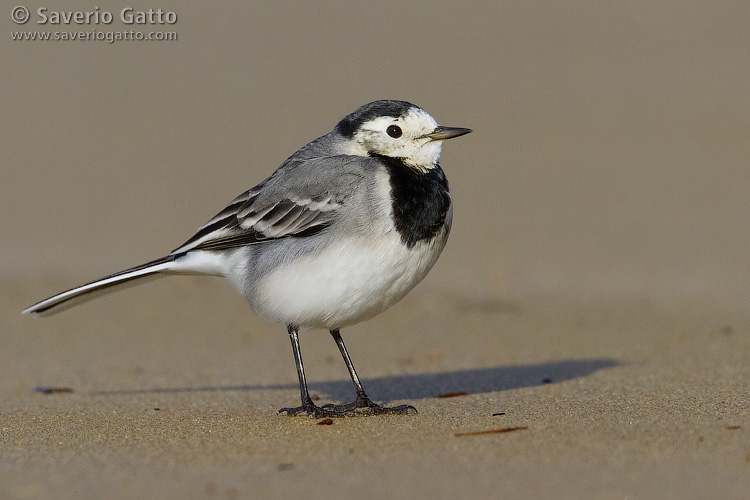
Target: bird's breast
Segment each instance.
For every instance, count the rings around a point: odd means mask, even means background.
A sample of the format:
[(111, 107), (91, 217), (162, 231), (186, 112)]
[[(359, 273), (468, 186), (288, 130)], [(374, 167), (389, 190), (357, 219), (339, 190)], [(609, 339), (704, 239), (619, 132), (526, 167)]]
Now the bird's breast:
[(320, 235), (321, 240), (330, 238), (325, 245), (272, 268), (261, 276), (246, 296), (257, 313), (273, 321), (305, 327), (322, 328), (339, 328), (368, 319), (383, 311), (401, 299), (427, 275), (445, 246), (449, 234), (452, 216), (451, 200), (444, 174), (438, 165), (426, 172), (419, 172), (396, 160), (384, 160), (385, 168), (375, 173), (368, 201), (361, 199), (359, 205), (350, 206), (346, 218), (330, 228), (330, 233)]
[(423, 170), (409, 166), (400, 159), (380, 156), (381, 161), (385, 164), (389, 179), (391, 191), (392, 215), (394, 226), (401, 236), (403, 243), (411, 248), (421, 241), (433, 238), (444, 225), (449, 217), (452, 204), (447, 179), (439, 165), (435, 164)]
[(338, 239), (319, 253), (303, 256), (269, 273), (260, 279), (254, 295), (248, 298), (256, 312), (272, 321), (312, 328), (339, 328), (371, 318), (389, 307), (405, 296), (432, 268), (443, 248), (447, 239), (449, 228), (445, 225), (432, 239), (420, 241), (409, 247), (403, 244), (400, 233), (392, 232), (377, 240), (354, 237)]

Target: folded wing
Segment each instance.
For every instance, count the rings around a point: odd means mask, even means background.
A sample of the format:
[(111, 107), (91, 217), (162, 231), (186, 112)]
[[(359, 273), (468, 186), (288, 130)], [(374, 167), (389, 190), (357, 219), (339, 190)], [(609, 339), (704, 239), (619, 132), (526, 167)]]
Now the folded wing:
[(279, 238), (309, 236), (323, 230), (335, 220), (341, 208), (363, 177), (354, 169), (345, 167), (355, 159), (347, 156), (307, 159), (303, 162), (288, 162), (262, 183), (237, 197), (223, 210), (198, 230), (194, 236), (171, 253), (180, 254), (190, 251), (222, 250)]

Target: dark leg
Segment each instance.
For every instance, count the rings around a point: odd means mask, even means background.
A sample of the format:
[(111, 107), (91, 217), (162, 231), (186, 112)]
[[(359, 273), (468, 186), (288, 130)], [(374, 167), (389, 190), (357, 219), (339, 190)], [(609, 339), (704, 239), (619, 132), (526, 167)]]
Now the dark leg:
[(343, 358), (351, 378), (354, 384), (356, 392), (357, 400), (369, 401), (367, 396), (357, 374), (342, 338), (338, 329), (330, 330), (330, 333), (336, 343)]
[[(390, 408), (382, 407), (374, 403), (368, 398), (357, 374), (342, 338), (339, 329), (332, 329), (330, 333), (337, 345), (343, 358), (355, 388), (356, 394), (356, 400), (350, 404), (344, 405), (324, 405), (322, 409), (328, 409), (336, 411), (340, 411), (347, 415), (366, 414), (400, 414), (417, 413), (416, 409), (409, 405), (402, 405)], [(363, 409), (363, 411), (356, 411), (359, 409)]]
[(320, 408), (314, 405), (309, 395), (301, 356), (301, 352), (298, 335), (298, 327), (289, 324), (287, 327), (293, 350), (295, 362), (298, 374), (302, 406), (293, 408), (281, 408), (278, 413), (285, 412), (291, 416), (300, 414), (304, 412), (308, 415), (315, 416), (319, 416)]
[(293, 350), (299, 381), (301, 400), (301, 406), (292, 408), (281, 408), (278, 413), (285, 413), (290, 416), (295, 416), (303, 414), (316, 418), (382, 414), (405, 414), (418, 412), (414, 407), (406, 405), (390, 408), (382, 407), (370, 401), (363, 388), (349, 356), (338, 329), (329, 331), (336, 342), (343, 357), (355, 387), (357, 397), (354, 402), (346, 405), (334, 405), (330, 404), (319, 407), (315, 405), (309, 395), (302, 360), (297, 327), (293, 325), (288, 325), (288, 331)]
[(288, 331), (293, 350), (299, 381), (301, 400), (301, 406), (297, 407), (280, 409), (278, 413), (285, 413), (290, 416), (305, 415), (316, 418), (331, 417), (341, 417), (354, 414), (352, 409), (327, 405), (321, 408), (315, 405), (309, 395), (301, 354), (298, 332), (298, 327), (292, 325), (288, 325)]

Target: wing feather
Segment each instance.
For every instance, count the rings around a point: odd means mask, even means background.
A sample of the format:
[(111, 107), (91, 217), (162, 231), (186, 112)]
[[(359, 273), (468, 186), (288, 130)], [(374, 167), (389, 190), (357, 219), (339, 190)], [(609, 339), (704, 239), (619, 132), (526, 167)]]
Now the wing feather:
[(334, 157), (307, 159), (301, 162), (287, 162), (265, 181), (237, 197), (225, 208), (200, 228), (194, 236), (171, 253), (182, 253), (201, 250), (222, 250), (287, 237), (306, 237), (321, 231), (334, 222), (340, 208), (362, 180), (362, 174), (352, 167), (336, 170), (336, 166), (346, 167), (352, 163), (352, 157)]

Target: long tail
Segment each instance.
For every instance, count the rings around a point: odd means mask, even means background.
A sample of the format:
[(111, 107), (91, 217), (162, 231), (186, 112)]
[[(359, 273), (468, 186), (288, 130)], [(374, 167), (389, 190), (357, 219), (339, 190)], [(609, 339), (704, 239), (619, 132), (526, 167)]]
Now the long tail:
[(22, 312), (22, 314), (33, 314), (37, 316), (47, 316), (57, 313), (81, 303), (135, 284), (139, 284), (146, 280), (161, 277), (165, 271), (173, 271), (175, 267), (174, 263), (181, 255), (171, 254), (165, 257), (118, 272), (53, 296), (29, 307)]

